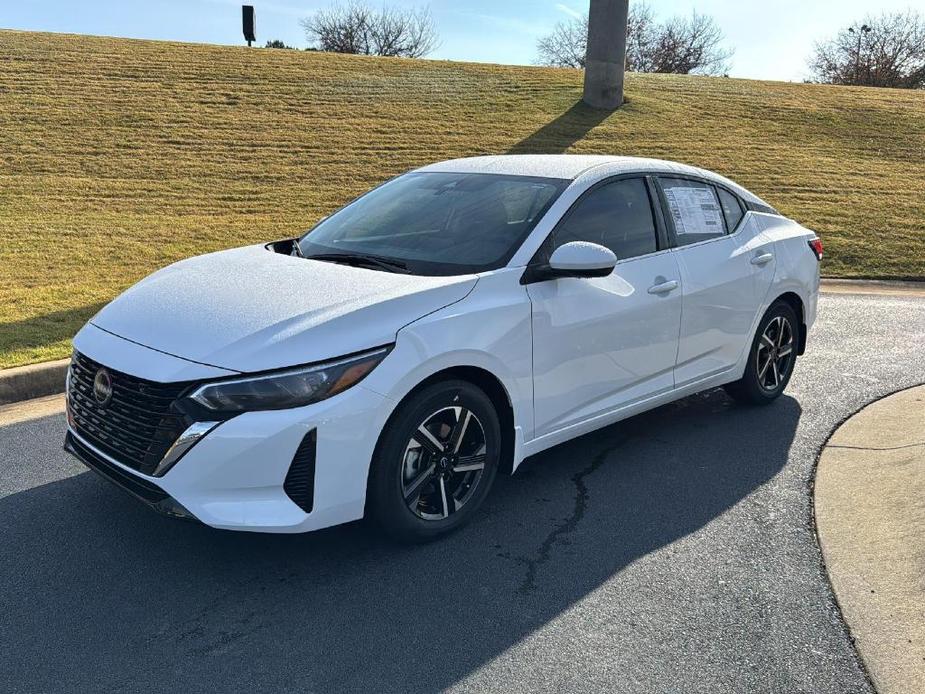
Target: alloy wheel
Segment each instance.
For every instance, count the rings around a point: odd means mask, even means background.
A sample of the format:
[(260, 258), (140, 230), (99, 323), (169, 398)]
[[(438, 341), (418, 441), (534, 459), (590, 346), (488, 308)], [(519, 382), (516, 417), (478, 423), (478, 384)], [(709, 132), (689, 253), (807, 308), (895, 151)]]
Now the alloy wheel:
[(756, 360), (756, 370), (758, 382), (762, 389), (769, 391), (773, 391), (779, 388), (781, 383), (785, 380), (793, 364), (794, 333), (790, 321), (783, 316), (776, 316), (766, 326), (758, 343), (755, 356)]
[(405, 447), (401, 468), (401, 489), (406, 506), (417, 516), (425, 520), (442, 520), (457, 512), (471, 499), (483, 476), (487, 455), (486, 437), (482, 423), (472, 411), (462, 406), (444, 407), (429, 415), (417, 428)]

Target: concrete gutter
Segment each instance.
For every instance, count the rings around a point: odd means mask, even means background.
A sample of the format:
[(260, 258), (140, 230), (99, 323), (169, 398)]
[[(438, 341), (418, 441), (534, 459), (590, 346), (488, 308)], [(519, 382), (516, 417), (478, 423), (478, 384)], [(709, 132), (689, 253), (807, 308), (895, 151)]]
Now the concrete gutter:
[(64, 359), (55, 361), (7, 369), (0, 371), (0, 405), (56, 394), (64, 391), (66, 372), (70, 359)]
[(40, 418), (61, 413), (65, 408), (64, 394), (58, 394), (0, 406), (0, 427)]
[(817, 530), (826, 567), (843, 615), (858, 650), (879, 694), (920, 693), (925, 685), (925, 544), (921, 541), (925, 534), (925, 386), (918, 386), (875, 402), (844, 423), (832, 436), (820, 456), (814, 492)]

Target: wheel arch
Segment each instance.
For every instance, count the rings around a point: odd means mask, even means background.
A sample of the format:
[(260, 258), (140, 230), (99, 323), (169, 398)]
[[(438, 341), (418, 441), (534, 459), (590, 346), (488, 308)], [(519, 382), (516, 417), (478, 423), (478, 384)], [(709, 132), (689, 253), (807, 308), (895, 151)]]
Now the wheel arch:
[(806, 322), (805, 306), (801, 297), (796, 293), (792, 291), (787, 291), (776, 297), (771, 303), (771, 305), (779, 301), (786, 303), (793, 309), (800, 323), (799, 328), (799, 334), (797, 342), (797, 354), (801, 355), (805, 353), (807, 329)]
[(435, 383), (451, 380), (463, 380), (479, 388), (489, 397), (498, 415), (502, 438), (500, 470), (510, 474), (513, 470), (516, 445), (516, 437), (514, 411), (510, 395), (500, 378), (485, 368), (471, 365), (456, 365), (439, 370), (429, 375), (414, 386), (396, 403), (380, 431), (375, 447), (374, 457), (378, 452), (384, 433), (391, 424), (404, 403), (425, 388)]

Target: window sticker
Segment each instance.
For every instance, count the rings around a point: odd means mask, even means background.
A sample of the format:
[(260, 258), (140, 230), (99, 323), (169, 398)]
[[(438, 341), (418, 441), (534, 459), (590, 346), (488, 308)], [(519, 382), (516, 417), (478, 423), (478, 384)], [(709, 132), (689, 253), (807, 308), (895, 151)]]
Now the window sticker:
[(711, 188), (679, 186), (676, 187), (666, 187), (664, 191), (674, 223), (677, 234), (699, 234), (703, 233), (724, 234), (724, 229), (721, 210)]

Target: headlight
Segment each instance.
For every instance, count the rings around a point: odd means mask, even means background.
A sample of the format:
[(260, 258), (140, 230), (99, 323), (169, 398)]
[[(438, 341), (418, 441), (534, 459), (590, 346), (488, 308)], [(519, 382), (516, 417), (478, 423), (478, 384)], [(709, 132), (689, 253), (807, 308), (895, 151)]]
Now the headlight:
[(209, 410), (230, 413), (261, 410), (285, 409), (307, 405), (328, 398), (356, 384), (375, 368), (389, 352), (392, 347), (383, 347), (378, 349), (331, 362), (281, 371), (259, 376), (220, 381), (201, 386), (188, 397)]

